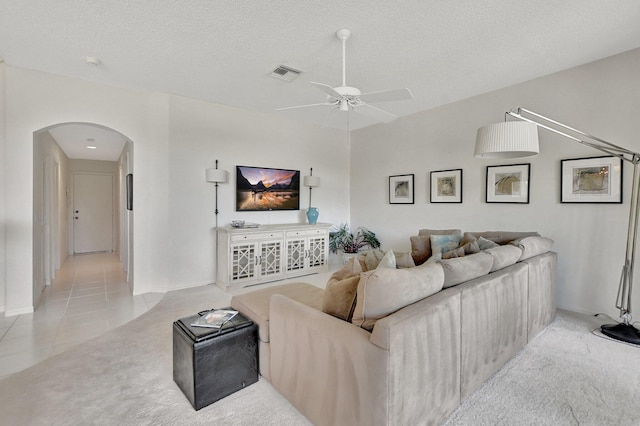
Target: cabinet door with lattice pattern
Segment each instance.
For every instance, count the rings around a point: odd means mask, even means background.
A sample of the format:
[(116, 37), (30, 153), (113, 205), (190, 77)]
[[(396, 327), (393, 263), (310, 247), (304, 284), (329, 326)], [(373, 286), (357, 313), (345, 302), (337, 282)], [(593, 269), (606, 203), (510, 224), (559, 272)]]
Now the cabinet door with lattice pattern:
[(316, 268), (320, 268), (324, 267), (327, 261), (327, 246), (326, 237), (322, 236), (320, 237), (310, 237), (308, 241), (308, 267), (311, 269)]
[(281, 239), (280, 241), (260, 242), (260, 275), (264, 277), (269, 277), (273, 278), (281, 274), (282, 274), (282, 263), (283, 247)]
[(257, 271), (256, 256), (257, 243), (242, 243), (232, 245), (231, 250), (231, 281), (250, 280), (256, 278)]
[(306, 256), (305, 247), (305, 239), (289, 239), (286, 241), (287, 247), (287, 272), (299, 271), (305, 269), (305, 254)]

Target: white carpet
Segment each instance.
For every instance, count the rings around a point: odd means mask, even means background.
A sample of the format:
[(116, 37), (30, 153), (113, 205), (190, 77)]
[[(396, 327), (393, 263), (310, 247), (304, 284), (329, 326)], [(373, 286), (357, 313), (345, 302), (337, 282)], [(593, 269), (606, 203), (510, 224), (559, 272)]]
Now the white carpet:
[[(153, 309), (137, 319), (75, 348), (0, 381), (0, 423), (10, 425), (189, 425), (212, 424), (239, 425), (309, 425), (308, 421), (299, 413), (264, 380), (196, 412), (172, 380), (172, 321), (206, 308), (228, 306), (231, 297), (214, 286), (169, 292)], [(561, 312), (551, 326), (477, 391), (468, 397), (449, 419), (446, 425), (640, 425), (640, 349), (601, 338), (590, 332), (601, 321)]]

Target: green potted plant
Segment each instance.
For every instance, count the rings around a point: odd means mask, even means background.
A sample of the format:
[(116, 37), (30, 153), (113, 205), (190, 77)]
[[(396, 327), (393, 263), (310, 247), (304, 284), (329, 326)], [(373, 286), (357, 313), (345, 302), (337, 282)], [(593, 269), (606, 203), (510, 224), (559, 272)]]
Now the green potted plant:
[(364, 227), (358, 227), (355, 233), (351, 233), (348, 224), (342, 224), (336, 229), (329, 232), (329, 248), (332, 253), (336, 253), (340, 251), (346, 254), (355, 254), (365, 248), (370, 249), (380, 248), (381, 244), (375, 233)]

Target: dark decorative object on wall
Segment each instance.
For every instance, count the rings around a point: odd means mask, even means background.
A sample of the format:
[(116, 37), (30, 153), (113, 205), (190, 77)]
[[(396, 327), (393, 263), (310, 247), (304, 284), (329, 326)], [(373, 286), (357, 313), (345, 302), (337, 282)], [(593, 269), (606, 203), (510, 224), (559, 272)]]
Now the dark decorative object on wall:
[(236, 166), (236, 211), (260, 211), (283, 210), (299, 210), (300, 180), (300, 170), (294, 170), (258, 167)]
[(454, 170), (434, 171), (430, 172), (430, 203), (462, 203), (462, 169), (452, 169)]
[(561, 203), (622, 203), (622, 183), (623, 161), (618, 157), (608, 156), (561, 160)]
[(497, 166), (487, 166), (486, 179), (486, 203), (518, 203), (529, 204), (529, 193), (530, 163), (525, 164), (520, 164)]
[(131, 174), (127, 174), (126, 177), (126, 196), (127, 210), (133, 211), (133, 175)]
[(395, 175), (389, 177), (389, 204), (414, 204), (414, 174), (407, 174), (405, 175)]

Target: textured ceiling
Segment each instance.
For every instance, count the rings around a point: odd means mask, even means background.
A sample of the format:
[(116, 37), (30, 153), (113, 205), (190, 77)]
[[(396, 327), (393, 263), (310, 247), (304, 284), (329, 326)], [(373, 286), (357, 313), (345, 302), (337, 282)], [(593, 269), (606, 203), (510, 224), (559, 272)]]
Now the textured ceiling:
[[(640, 0), (537, 0), (523, 1), (503, 0), (390, 0), (320, 1), (280, 0), (259, 1), (159, 0), (106, 1), (100, 0), (0, 0), (0, 55), (8, 65), (113, 85), (175, 94), (285, 116), (325, 126), (346, 128), (345, 115), (325, 107), (275, 112), (275, 108), (322, 102), (326, 96), (308, 82), (315, 81), (339, 87), (341, 80), (341, 45), (334, 35), (339, 28), (349, 28), (354, 33), (347, 43), (347, 84), (368, 92), (408, 87), (415, 96), (414, 100), (376, 104), (381, 108), (403, 116), (572, 67), (640, 47)], [(267, 76), (280, 63), (305, 72), (291, 83)], [(376, 123), (351, 113), (350, 128), (355, 129)], [(90, 55), (101, 60), (98, 66), (88, 65), (84, 59)]]

